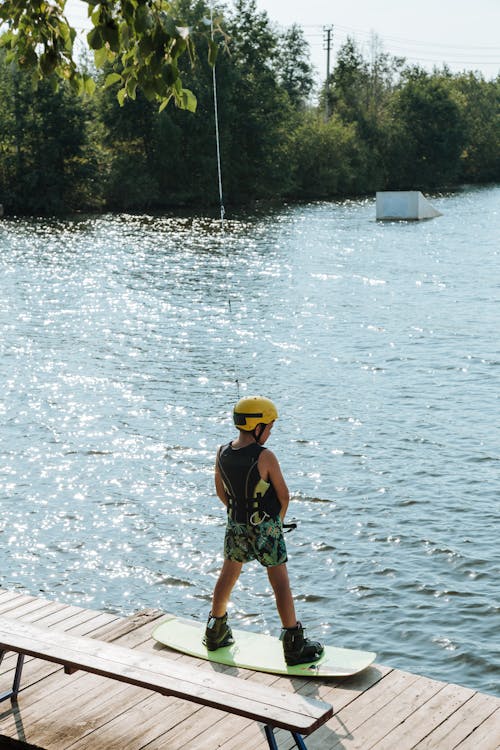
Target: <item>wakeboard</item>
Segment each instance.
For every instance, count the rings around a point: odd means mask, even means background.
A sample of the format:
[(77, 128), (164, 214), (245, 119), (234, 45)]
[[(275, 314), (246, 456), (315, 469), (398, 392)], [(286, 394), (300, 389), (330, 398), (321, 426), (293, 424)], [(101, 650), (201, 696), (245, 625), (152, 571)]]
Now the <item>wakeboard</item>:
[(284, 660), (282, 643), (278, 637), (244, 630), (233, 629), (234, 644), (210, 652), (202, 643), (206, 624), (198, 621), (171, 616), (159, 624), (153, 631), (153, 639), (170, 648), (195, 657), (230, 666), (283, 675), (313, 677), (344, 677), (358, 673), (373, 663), (377, 653), (325, 645), (322, 657), (315, 662), (292, 666), (288, 666)]

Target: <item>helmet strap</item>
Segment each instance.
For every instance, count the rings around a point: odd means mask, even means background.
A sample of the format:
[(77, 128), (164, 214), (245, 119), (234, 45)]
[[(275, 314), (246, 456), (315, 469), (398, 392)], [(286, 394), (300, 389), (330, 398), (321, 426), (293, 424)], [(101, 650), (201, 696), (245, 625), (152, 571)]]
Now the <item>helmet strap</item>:
[[(258, 424), (257, 424), (252, 432), (252, 434), (256, 442), (260, 445), (259, 439), (262, 435), (265, 429), (265, 424), (261, 423), (260, 423)], [(257, 435), (257, 429), (260, 425), (261, 429), (259, 433)]]

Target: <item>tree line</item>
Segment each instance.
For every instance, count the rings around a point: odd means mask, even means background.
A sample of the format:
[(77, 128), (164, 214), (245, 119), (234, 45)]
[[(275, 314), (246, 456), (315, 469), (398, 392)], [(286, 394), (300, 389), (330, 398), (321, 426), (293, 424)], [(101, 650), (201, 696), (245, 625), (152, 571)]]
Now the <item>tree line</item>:
[[(239, 205), (259, 200), (310, 200), (371, 193), (385, 189), (433, 189), (500, 180), (500, 130), (499, 125), (500, 77), (489, 81), (477, 72), (452, 73), (445, 67), (430, 73), (378, 49), (372, 50), (369, 62), (353, 40), (348, 39), (338, 52), (332, 72), (320, 91), (317, 103), (312, 103), (314, 77), (304, 33), (297, 25), (283, 32), (275, 28), (266, 13), (258, 10), (255, 0), (236, 0), (233, 7), (217, 11), (226, 36), (220, 37), (216, 73), (222, 173), (225, 205)], [(51, 80), (41, 80), (34, 90), (31, 73), (10, 61), (5, 50), (0, 51), (0, 202), (9, 214), (46, 214), (101, 210), (149, 210), (183, 206), (216, 206), (219, 200), (218, 187), (210, 36), (199, 40), (194, 67), (186, 59), (182, 73), (183, 86), (197, 96), (196, 113), (170, 105), (162, 110), (139, 89), (118, 101), (114, 88), (103, 84), (114, 77), (105, 66), (98, 71), (90, 61), (83, 63), (86, 79), (97, 83), (94, 95), (83, 99), (71, 85), (53, 86)], [(211, 13), (205, 0), (178, 0), (179, 13), (191, 27), (200, 26)]]

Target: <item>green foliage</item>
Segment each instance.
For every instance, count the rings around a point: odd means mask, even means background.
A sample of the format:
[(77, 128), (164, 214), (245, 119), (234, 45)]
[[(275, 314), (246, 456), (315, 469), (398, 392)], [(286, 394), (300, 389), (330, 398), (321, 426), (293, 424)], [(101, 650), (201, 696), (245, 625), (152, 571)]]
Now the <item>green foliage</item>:
[(67, 85), (62, 85), (56, 93), (47, 82), (42, 82), (34, 95), (29, 75), (23, 74), (5, 62), (5, 53), (0, 53), (0, 90), (3, 106), (0, 116), (0, 202), (4, 203), (7, 210), (13, 213), (57, 213), (75, 210), (83, 205), (97, 207), (100, 200), (93, 194), (92, 187), (98, 171), (96, 151), (88, 139), (88, 111), (79, 97), (73, 93)]
[(232, 14), (226, 24), (231, 40), (230, 47), (231, 59), (219, 60), (218, 69), (224, 89), (219, 98), (222, 105), (221, 120), (224, 136), (230, 142), (226, 158), (225, 178), (229, 195), (238, 203), (261, 198), (273, 198), (282, 196), (290, 187), (289, 142), (295, 121), (289, 96), (281, 85), (276, 71), (279, 37), (273, 29), (267, 13), (258, 10), (255, 0), (237, 0)]
[(460, 159), (465, 143), (465, 124), (459, 100), (453, 86), (453, 81), (436, 75), (431, 76), (418, 68), (409, 72), (405, 84), (392, 100), (393, 119), (396, 124), (392, 132), (392, 183), (395, 187), (407, 189), (411, 187), (428, 187), (432, 188), (456, 183), (461, 167)]
[(309, 111), (294, 133), (292, 150), (294, 169), (294, 196), (304, 199), (326, 199), (336, 196), (363, 192), (358, 180), (363, 171), (359, 169), (363, 160), (362, 147), (357, 136), (355, 123), (344, 123), (337, 115), (325, 121), (323, 116)]
[[(163, 108), (172, 98), (178, 107), (196, 111), (196, 97), (183, 87), (178, 65), (186, 54), (194, 61), (195, 52), (190, 30), (174, 13), (173, 4), (165, 0), (99, 0), (87, 0), (92, 27), (87, 36), (88, 45), (94, 52), (95, 65), (99, 70), (108, 64), (115, 68), (115, 75), (107, 80), (105, 85), (119, 85), (117, 96), (122, 105), (126, 99), (134, 99), (139, 88), (149, 101), (156, 101)], [(93, 94), (95, 87), (94, 79), (78, 69), (74, 59), (74, 44), (76, 33), (64, 15), (65, 0), (39, 0), (35, 3), (28, 0), (4, 0), (0, 5), (0, 20), (8, 27), (0, 39), (0, 44), (8, 51), (7, 62), (15, 61), (22, 68), (30, 71), (34, 82), (41, 80), (50, 80), (56, 89), (62, 80), (68, 82), (74, 91), (81, 94)]]
[(291, 103), (295, 109), (301, 109), (305, 107), (312, 90), (314, 82), (312, 66), (310, 60), (310, 50), (303, 31), (298, 25), (294, 24), (281, 35), (279, 39), (277, 54), (277, 75), (282, 87), (287, 93)]
[[(97, 90), (93, 98), (78, 96), (71, 74), (53, 86), (58, 69), (42, 77), (34, 91), (32, 84), (43, 46), (35, 43), (36, 67), (24, 35), (27, 64), (19, 68), (12, 44), (14, 26), (0, 55), (0, 201), (9, 213), (51, 213), (102, 208), (118, 210), (146, 210), (188, 205), (216, 207), (219, 202), (213, 95), (213, 64), (215, 60), (224, 202), (226, 206), (263, 199), (328, 199), (344, 195), (372, 193), (378, 189), (421, 189), (500, 179), (499, 80), (488, 82), (474, 73), (455, 75), (444, 69), (430, 74), (383, 53), (373, 40), (369, 63), (351, 39), (342, 47), (317, 108), (309, 103), (311, 80), (305, 41), (297, 26), (281, 34), (252, 0), (237, 0), (233, 12), (214, 10), (215, 38), (206, 32), (210, 10), (205, 0), (178, 0), (169, 10), (197, 35), (197, 62), (191, 65), (187, 43), (177, 62), (162, 62), (162, 77), (173, 88), (182, 76), (181, 107), (163, 107), (169, 97), (149, 92), (124, 56), (125, 28), (103, 30), (103, 7), (114, 15), (123, 11), (134, 19), (129, 51), (155, 75), (151, 56), (157, 53), (146, 40), (153, 32), (149, 3), (131, 0), (120, 3), (88, 4), (95, 17), (92, 62), (79, 61), (78, 73)], [(30, 4), (31, 19), (39, 11), (42, 28), (49, 5), (42, 1)], [(196, 91), (196, 113), (188, 111), (194, 104), (188, 91)], [(15, 19), (16, 24), (27, 24), (28, 14)], [(62, 2), (53, 6), (55, 16), (62, 11)]]
[(457, 77), (453, 84), (461, 99), (461, 105), (465, 134), (465, 145), (461, 156), (462, 164), (462, 179), (472, 182), (485, 181), (495, 181), (500, 179), (500, 76), (488, 83), (480, 76), (470, 73)]

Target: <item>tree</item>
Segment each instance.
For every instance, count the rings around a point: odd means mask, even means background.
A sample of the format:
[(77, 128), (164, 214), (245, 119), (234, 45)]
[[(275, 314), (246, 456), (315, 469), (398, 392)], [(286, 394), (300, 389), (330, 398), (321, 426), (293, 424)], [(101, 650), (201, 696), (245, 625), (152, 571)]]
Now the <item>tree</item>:
[[(191, 31), (177, 16), (175, 3), (164, 0), (86, 0), (92, 27), (87, 36), (88, 44), (94, 52), (96, 66), (100, 69), (107, 64), (113, 68), (104, 82), (105, 86), (119, 85), (118, 98), (122, 105), (127, 98), (135, 99), (137, 90), (141, 89), (148, 100), (158, 102), (162, 108), (173, 98), (178, 107), (194, 111), (196, 107), (196, 100), (193, 94), (182, 86), (179, 64), (185, 54), (194, 60), (195, 52)], [(74, 56), (75, 31), (68, 22), (64, 14), (66, 0), (4, 0), (0, 5), (0, 21), (7, 29), (1, 37), (0, 42), (8, 51), (8, 62), (15, 61), (22, 68), (31, 72), (35, 81), (49, 79), (55, 87), (62, 81), (67, 81), (76, 92), (93, 93), (95, 86), (93, 78), (78, 69)], [(209, 51), (211, 62), (215, 59), (217, 45), (209, 38)]]
[(358, 138), (355, 123), (344, 123), (336, 114), (324, 122), (321, 110), (306, 113), (293, 135), (293, 145), (294, 185), (290, 195), (304, 199), (327, 199), (340, 195), (359, 193), (367, 189), (363, 181), (365, 172), (364, 167), (365, 159), (363, 143)]
[(364, 154), (362, 160), (362, 170), (357, 179), (358, 188), (365, 190), (376, 190), (384, 187), (386, 167), (387, 133), (390, 126), (390, 114), (389, 105), (394, 90), (399, 84), (399, 70), (404, 62), (399, 58), (394, 58), (383, 52), (377, 38), (372, 36), (371, 49), (371, 63), (367, 61), (353, 39), (348, 38), (339, 50), (335, 66), (328, 85), (325, 85), (322, 96), (322, 106), (325, 107), (325, 97), (328, 98), (328, 110), (346, 124), (355, 124), (359, 145), (359, 154)]
[[(127, 209), (132, 207), (141, 209), (189, 203), (212, 204), (217, 200), (217, 175), (212, 80), (212, 69), (208, 61), (208, 40), (200, 39), (200, 58), (194, 67), (188, 66), (183, 76), (190, 87), (197, 91), (198, 104), (195, 116), (175, 108), (168, 108), (161, 112), (139, 91), (135, 101), (127, 100), (121, 108), (110, 90), (100, 90), (97, 96), (100, 115), (105, 127), (104, 143), (109, 164), (109, 171), (105, 185), (106, 200), (112, 208)], [(210, 12), (204, 0), (181, 0), (179, 11), (192, 28), (199, 25)], [(225, 102), (224, 79), (219, 80), (221, 97)], [(224, 149), (228, 139), (223, 139)], [(221, 111), (225, 111), (221, 100)]]
[(1, 187), (4, 203), (9, 211), (23, 213), (59, 213), (81, 208), (82, 204), (89, 206), (92, 202), (88, 187), (97, 174), (97, 158), (88, 141), (87, 126), (90, 114), (81, 99), (64, 85), (55, 93), (47, 82), (42, 82), (34, 96), (29, 75), (6, 63), (3, 51), (0, 55), (0, 91), (2, 98), (2, 113), (0, 121)]
[(461, 95), (464, 103), (462, 109), (465, 126), (465, 145), (462, 155), (462, 176), (466, 181), (479, 182), (500, 181), (500, 121), (499, 117), (500, 101), (500, 75), (494, 80), (486, 82), (481, 75), (472, 73), (458, 75), (453, 82), (454, 88)]
[(461, 164), (460, 158), (465, 144), (465, 125), (461, 104), (453, 87), (452, 79), (438, 74), (431, 75), (419, 68), (412, 68), (407, 71), (404, 86), (395, 94), (392, 107), (393, 127), (390, 146), (392, 167), (390, 171), (390, 177), (393, 187), (404, 189), (420, 187), (432, 188), (455, 183), (460, 172)]
[(281, 35), (279, 39), (277, 53), (277, 67), (278, 77), (282, 87), (287, 93), (294, 108), (299, 109), (304, 108), (312, 90), (314, 82), (313, 71), (310, 59), (309, 45), (305, 39), (303, 29), (295, 23)]
[(289, 159), (289, 144), (292, 125), (292, 110), (289, 97), (280, 84), (276, 70), (276, 63), (278, 52), (278, 36), (271, 26), (267, 12), (258, 10), (255, 0), (236, 0), (234, 10), (227, 22), (227, 28), (230, 38), (230, 61), (223, 54), (219, 58), (217, 68), (222, 85), (219, 99), (221, 110), (221, 137), (230, 144), (225, 173), (227, 189), (231, 199), (237, 202), (266, 197), (278, 197), (286, 191), (291, 174)]
[(328, 112), (336, 113), (344, 122), (358, 122), (362, 119), (367, 108), (368, 100), (368, 93), (370, 89), (369, 80), (369, 67), (355, 41), (348, 37), (346, 41), (339, 49), (335, 66), (327, 87), (329, 102)]

